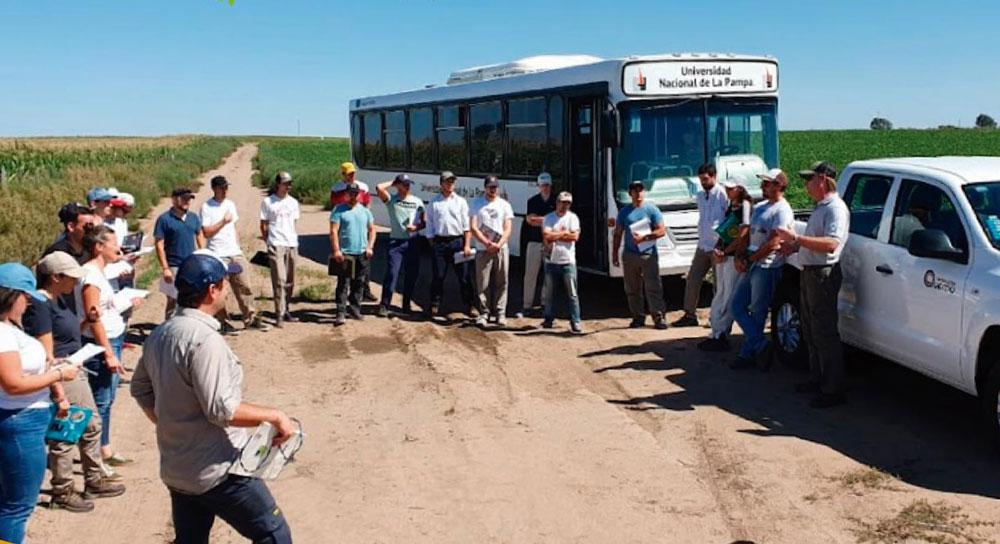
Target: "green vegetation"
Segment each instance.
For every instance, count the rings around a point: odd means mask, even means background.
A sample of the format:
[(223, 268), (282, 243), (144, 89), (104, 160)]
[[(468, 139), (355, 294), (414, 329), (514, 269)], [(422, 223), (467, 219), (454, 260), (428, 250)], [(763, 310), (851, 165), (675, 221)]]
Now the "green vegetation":
[(853, 130), (833, 131), (787, 131), (780, 134), (781, 167), (790, 175), (790, 185), (787, 197), (794, 208), (811, 208), (812, 204), (796, 174), (798, 170), (807, 169), (815, 160), (828, 160), (840, 171), (851, 161), (876, 158), (915, 156), (967, 155), (1000, 155), (1000, 131), (965, 129), (922, 130), (899, 129), (888, 131)]
[(136, 207), (132, 218), (143, 217), (155, 202), (176, 187), (189, 183), (202, 172), (216, 165), (240, 143), (236, 138), (202, 137), (187, 137), (161, 138), (52, 138), (0, 140), (0, 163), (7, 174), (7, 180), (0, 192), (0, 253), (2, 260), (33, 263), (62, 230), (57, 218), (58, 209), (67, 202), (84, 201), (87, 190), (96, 186), (112, 186), (136, 196)]
[(266, 138), (259, 141), (259, 152), (255, 160), (255, 168), (259, 173), (254, 181), (261, 186), (268, 186), (273, 180), (277, 172), (284, 170), (290, 172), (294, 179), (292, 194), (304, 204), (328, 204), (330, 186), (339, 179), (339, 167), (341, 163), (350, 160), (349, 140), (342, 138), (319, 139), (315, 138)]
[(947, 505), (942, 502), (930, 503), (924, 499), (918, 499), (906, 506), (894, 517), (880, 520), (874, 523), (853, 519), (857, 526), (855, 533), (860, 543), (878, 543), (925, 542), (939, 544), (984, 544), (994, 542), (990, 536), (995, 533), (996, 523), (973, 520), (961, 511), (960, 507)]

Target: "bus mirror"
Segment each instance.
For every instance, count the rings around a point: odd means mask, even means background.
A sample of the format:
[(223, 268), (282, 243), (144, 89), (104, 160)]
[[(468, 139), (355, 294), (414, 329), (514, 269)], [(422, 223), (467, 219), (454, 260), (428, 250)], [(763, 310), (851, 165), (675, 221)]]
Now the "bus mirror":
[(602, 147), (620, 147), (621, 124), (619, 111), (613, 105), (607, 105), (603, 112), (603, 117), (601, 127), (601, 139)]

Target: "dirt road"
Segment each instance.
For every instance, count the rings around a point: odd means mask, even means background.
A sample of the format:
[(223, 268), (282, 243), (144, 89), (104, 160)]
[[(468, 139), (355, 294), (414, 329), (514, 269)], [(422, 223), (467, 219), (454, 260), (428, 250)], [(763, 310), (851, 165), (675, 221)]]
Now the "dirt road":
[[(877, 537), (893, 542), (943, 535), (955, 542), (984, 542), (999, 530), (988, 523), (1000, 521), (1000, 475), (997, 458), (978, 440), (974, 400), (870, 356), (851, 354), (852, 402), (843, 408), (817, 413), (791, 391), (800, 375), (789, 369), (737, 372), (727, 369), (728, 358), (704, 355), (694, 348), (705, 329), (629, 331), (618, 282), (585, 277), (581, 288), (587, 336), (532, 329), (536, 320), (514, 320), (510, 331), (482, 331), (459, 322), (437, 323), (369, 318), (334, 329), (331, 302), (297, 302), (293, 308), (300, 321), (281, 330), (241, 332), (229, 340), (245, 367), (245, 400), (280, 406), (303, 421), (307, 440), (295, 463), (271, 486), (289, 520), (297, 542), (613, 542), (767, 543), (850, 542)], [(119, 498), (100, 501), (94, 513), (83, 515), (39, 509), (29, 525), (32, 543), (171, 542), (168, 494), (157, 477), (158, 457), (153, 430), (123, 388), (114, 409), (113, 443), (137, 462), (122, 469), (129, 492)], [(244, 146), (201, 181), (221, 172), (230, 179), (246, 253), (251, 254), (262, 245), (254, 236), (261, 192), (249, 184), (254, 146)], [(323, 265), (328, 214), (309, 207), (300, 224), (304, 245), (302, 285), (328, 282)], [(141, 331), (160, 322), (164, 299), (156, 293), (132, 320)], [(220, 521), (212, 542), (241, 542), (237, 535)], [(258, 293), (271, 295), (265, 271), (255, 275)], [(126, 356), (130, 366), (138, 359), (138, 348)], [(198, 204), (210, 195), (203, 187)], [(270, 299), (258, 303), (270, 312)]]

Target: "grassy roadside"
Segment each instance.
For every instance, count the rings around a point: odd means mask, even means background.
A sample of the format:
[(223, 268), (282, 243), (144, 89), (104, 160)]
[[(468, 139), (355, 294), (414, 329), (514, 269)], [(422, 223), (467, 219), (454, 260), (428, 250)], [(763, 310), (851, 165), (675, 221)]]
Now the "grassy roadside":
[(255, 176), (254, 183), (263, 187), (270, 184), (277, 172), (284, 170), (291, 173), (294, 180), (292, 194), (304, 204), (327, 204), (331, 184), (339, 179), (339, 167), (342, 162), (350, 160), (349, 141), (345, 138), (261, 138), (258, 144), (258, 153), (254, 160), (254, 167), (259, 172)]

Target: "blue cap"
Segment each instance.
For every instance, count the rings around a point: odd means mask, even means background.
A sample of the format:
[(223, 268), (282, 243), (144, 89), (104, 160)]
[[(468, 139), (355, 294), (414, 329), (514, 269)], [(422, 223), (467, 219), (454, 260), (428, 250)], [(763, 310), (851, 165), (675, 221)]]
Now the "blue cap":
[(87, 192), (87, 198), (89, 202), (105, 201), (109, 201), (113, 199), (114, 195), (105, 188), (96, 187)]
[(19, 263), (12, 262), (8, 263), (0, 264), (0, 287), (24, 292), (39, 302), (45, 302), (47, 299), (37, 291), (37, 286), (34, 274), (27, 267)]
[(242, 267), (235, 263), (227, 265), (219, 257), (207, 250), (197, 250), (180, 264), (175, 279), (175, 285), (179, 292), (191, 294), (200, 294), (205, 292), (210, 285), (216, 284), (229, 274), (238, 274), (242, 272)]

